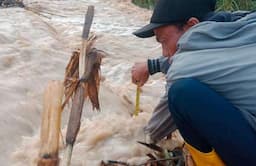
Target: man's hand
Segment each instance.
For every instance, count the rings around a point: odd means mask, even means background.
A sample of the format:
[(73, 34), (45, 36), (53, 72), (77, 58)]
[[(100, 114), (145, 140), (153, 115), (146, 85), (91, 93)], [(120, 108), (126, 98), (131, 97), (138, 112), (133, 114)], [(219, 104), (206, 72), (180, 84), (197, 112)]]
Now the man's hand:
[(132, 68), (132, 72), (131, 70), (132, 76), (132, 82), (137, 85), (139, 86), (143, 86), (147, 81), (149, 77), (149, 74), (147, 62), (142, 62), (140, 63), (135, 63), (133, 67)]

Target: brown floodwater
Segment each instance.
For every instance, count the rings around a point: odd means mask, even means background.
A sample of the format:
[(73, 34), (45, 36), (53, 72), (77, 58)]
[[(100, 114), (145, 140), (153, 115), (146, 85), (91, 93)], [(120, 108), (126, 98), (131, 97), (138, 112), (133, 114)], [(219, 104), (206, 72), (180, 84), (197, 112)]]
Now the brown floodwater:
[[(164, 88), (164, 78), (161, 74), (155, 76), (142, 88), (141, 101), (141, 108), (145, 111), (135, 118), (130, 117), (134, 107), (136, 87), (131, 83), (130, 76), (131, 67), (135, 61), (144, 61), (148, 58), (160, 55), (160, 48), (153, 38), (144, 40), (134, 37), (131, 33), (148, 22), (151, 12), (145, 9), (140, 9), (127, 0), (43, 0), (39, 1), (25, 0), (25, 5), (37, 11), (40, 15), (21, 8), (15, 8), (1, 9), (0, 16), (0, 126), (0, 161), (1, 165), (29, 166), (36, 165), (39, 148), (39, 136), (42, 107), (42, 96), (48, 80), (63, 80), (65, 68), (73, 50), (80, 47), (82, 27), (86, 10), (88, 5), (94, 5), (96, 9), (92, 30), (98, 37), (96, 47), (107, 52), (108, 56), (104, 58), (101, 70), (104, 80), (101, 84), (100, 95), (101, 112), (92, 112), (90, 105), (86, 102), (82, 118), (82, 125), (74, 149), (72, 159), (72, 165), (76, 166), (85, 165), (98, 165), (101, 160), (119, 160), (132, 163), (140, 162), (146, 159), (145, 154), (149, 151), (136, 143), (137, 140), (144, 141), (143, 129)], [(69, 109), (65, 109), (63, 115), (62, 130), (64, 137)], [(64, 154), (61, 149), (60, 158)]]

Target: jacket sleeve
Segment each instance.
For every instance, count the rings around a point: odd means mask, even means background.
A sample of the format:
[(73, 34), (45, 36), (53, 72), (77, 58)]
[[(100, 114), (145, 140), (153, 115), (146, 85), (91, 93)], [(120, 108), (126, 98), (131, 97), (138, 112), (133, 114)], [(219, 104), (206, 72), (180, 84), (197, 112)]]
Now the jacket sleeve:
[(164, 95), (154, 110), (152, 116), (147, 125), (144, 129), (145, 133), (149, 135), (152, 141), (157, 142), (169, 135), (174, 131), (177, 129), (176, 125), (173, 119), (169, 110), (168, 103), (168, 90), (170, 86), (168, 87), (167, 85), (166, 91)]
[(171, 60), (169, 58), (162, 56), (156, 59), (148, 59), (147, 64), (148, 62), (148, 68), (150, 75), (152, 75), (156, 73), (161, 72), (165, 74), (166, 74), (170, 66), (171, 62)]

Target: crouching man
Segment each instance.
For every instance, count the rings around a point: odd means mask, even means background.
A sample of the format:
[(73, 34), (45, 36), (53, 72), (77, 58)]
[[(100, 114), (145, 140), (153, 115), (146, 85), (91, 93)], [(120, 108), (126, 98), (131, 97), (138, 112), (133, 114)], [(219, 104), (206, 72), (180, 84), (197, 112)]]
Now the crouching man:
[(149, 122), (145, 128), (145, 132), (149, 134), (152, 140), (158, 141), (165, 137), (178, 128), (186, 143), (187, 147), (191, 153), (196, 165), (203, 166), (209, 165), (216, 166), (226, 165), (231, 166), (240, 166), (244, 165), (251, 166), (256, 165), (256, 54), (256, 13), (250, 12), (239, 12), (235, 13), (221, 12), (214, 13), (216, 2), (215, 0), (158, 0), (149, 24), (133, 33), (137, 36), (144, 38), (155, 36), (157, 41), (162, 45), (162, 52), (163, 56), (157, 59), (149, 60), (144, 63), (136, 63), (132, 69), (132, 81), (139, 86), (143, 86), (146, 82), (149, 76), (160, 71), (166, 74), (166, 92), (155, 109)]

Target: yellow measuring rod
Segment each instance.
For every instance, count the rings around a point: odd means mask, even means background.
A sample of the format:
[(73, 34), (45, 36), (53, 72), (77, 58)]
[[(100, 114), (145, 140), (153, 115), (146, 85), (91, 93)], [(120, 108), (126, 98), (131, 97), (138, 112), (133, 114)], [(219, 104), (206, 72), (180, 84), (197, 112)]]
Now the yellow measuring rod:
[(141, 89), (140, 91), (140, 86), (137, 86), (136, 95), (136, 102), (135, 107), (134, 116), (138, 116), (138, 115), (140, 111), (140, 93)]

